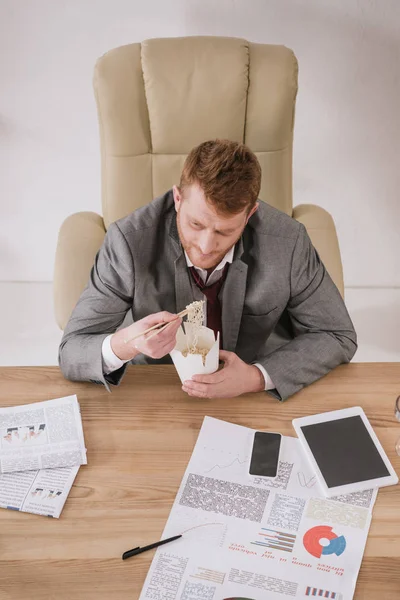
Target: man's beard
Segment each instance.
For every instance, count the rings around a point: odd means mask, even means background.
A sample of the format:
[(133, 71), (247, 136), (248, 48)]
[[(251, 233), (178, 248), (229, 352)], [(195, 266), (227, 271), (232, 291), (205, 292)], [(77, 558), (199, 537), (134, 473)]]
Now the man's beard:
[(216, 267), (220, 263), (232, 246), (234, 246), (240, 238), (243, 232), (243, 231), (232, 245), (223, 251), (214, 253), (210, 257), (209, 261), (203, 260), (201, 265), (196, 264), (196, 257), (198, 262), (199, 262), (198, 258), (201, 253), (201, 251), (193, 244), (188, 243), (182, 231), (179, 212), (178, 211), (176, 215), (177, 223), (177, 227), (180, 240), (182, 246), (186, 252), (194, 266), (210, 271)]

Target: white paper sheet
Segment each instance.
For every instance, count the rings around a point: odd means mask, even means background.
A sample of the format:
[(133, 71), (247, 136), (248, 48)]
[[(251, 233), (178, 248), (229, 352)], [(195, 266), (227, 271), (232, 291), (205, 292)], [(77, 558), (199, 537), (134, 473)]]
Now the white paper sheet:
[(331, 499), (325, 498), (296, 438), (283, 437), (278, 475), (274, 480), (248, 475), (254, 430), (206, 417), (162, 537), (184, 534), (182, 538), (157, 549), (139, 600), (221, 600), (237, 598), (255, 600), (319, 597), (352, 600), (377, 493), (374, 489)]

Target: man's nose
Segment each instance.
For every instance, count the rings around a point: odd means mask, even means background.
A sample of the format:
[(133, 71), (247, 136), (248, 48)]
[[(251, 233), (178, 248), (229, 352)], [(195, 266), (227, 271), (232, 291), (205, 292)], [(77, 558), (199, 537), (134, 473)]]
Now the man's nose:
[(214, 241), (213, 236), (212, 234), (207, 232), (203, 232), (201, 237), (199, 241), (199, 247), (202, 253), (205, 254), (209, 254), (213, 252), (214, 250)]

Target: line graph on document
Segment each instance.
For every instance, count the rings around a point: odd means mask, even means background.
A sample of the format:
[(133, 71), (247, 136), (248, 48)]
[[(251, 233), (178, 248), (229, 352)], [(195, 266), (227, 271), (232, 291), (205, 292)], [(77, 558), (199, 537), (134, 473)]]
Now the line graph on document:
[(176, 508), (177, 514), (177, 518), (175, 523), (164, 531), (164, 537), (181, 534), (186, 542), (197, 545), (204, 545), (210, 549), (223, 547), (227, 532), (227, 524), (221, 521), (215, 520), (215, 514), (203, 515), (205, 513), (179, 506)]
[(216, 440), (210, 444), (207, 443), (201, 446), (201, 463), (191, 465), (191, 470), (207, 476), (224, 479), (226, 478), (230, 479), (237, 480), (243, 483), (243, 476), (248, 474), (252, 448), (253, 436), (251, 430), (246, 439), (234, 440), (229, 439), (221, 440)]
[(236, 463), (237, 463), (242, 466), (248, 462), (248, 457), (247, 457), (243, 460), (241, 460), (237, 455), (230, 463), (226, 464), (216, 464), (209, 469), (205, 470), (204, 473), (208, 474), (212, 472), (215, 469), (219, 470), (223, 470), (232, 466)]

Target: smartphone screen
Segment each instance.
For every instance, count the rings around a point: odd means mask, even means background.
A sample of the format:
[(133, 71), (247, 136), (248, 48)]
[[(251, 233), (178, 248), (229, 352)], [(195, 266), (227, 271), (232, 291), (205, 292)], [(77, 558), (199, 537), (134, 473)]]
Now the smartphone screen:
[(253, 475), (269, 477), (276, 477), (277, 473), (279, 456), (281, 441), (281, 434), (265, 432), (255, 432), (249, 473)]

